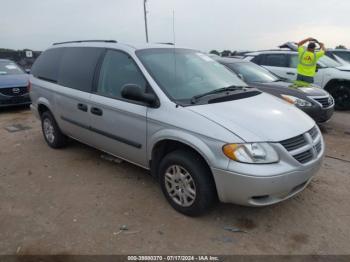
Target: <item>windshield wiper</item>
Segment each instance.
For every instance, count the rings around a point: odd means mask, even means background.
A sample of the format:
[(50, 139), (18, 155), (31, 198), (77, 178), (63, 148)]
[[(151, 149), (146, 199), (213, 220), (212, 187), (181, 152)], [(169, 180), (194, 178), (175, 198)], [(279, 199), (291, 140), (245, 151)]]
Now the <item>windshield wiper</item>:
[(191, 98), (191, 102), (192, 104), (196, 103), (197, 100), (203, 97), (214, 94), (218, 94), (218, 93), (231, 91), (240, 90), (246, 88), (243, 86), (237, 86), (233, 85), (231, 86), (225, 87), (213, 90), (202, 94), (196, 95)]

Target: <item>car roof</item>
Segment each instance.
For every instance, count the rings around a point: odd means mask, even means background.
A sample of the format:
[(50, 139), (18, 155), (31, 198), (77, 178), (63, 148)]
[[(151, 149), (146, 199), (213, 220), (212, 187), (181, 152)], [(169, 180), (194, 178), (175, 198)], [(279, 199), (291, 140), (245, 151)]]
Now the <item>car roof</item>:
[(270, 54), (281, 54), (279, 53), (288, 54), (295, 54), (298, 52), (286, 49), (273, 49), (271, 50), (264, 50), (256, 51), (244, 54), (246, 55), (244, 56), (257, 56), (257, 55), (269, 53)]
[(82, 41), (77, 40), (79, 41), (74, 41), (58, 43), (54, 43), (49, 49), (63, 47), (95, 47), (119, 49), (130, 51), (133, 51), (146, 49), (163, 48), (167, 48), (171, 49), (176, 48), (185, 48), (176, 46), (171, 43), (151, 43), (131, 44), (123, 43), (112, 40), (80, 40)]
[(250, 63), (250, 62), (245, 60), (233, 57), (211, 57), (215, 60), (221, 63), (227, 63), (225, 64), (234, 63)]

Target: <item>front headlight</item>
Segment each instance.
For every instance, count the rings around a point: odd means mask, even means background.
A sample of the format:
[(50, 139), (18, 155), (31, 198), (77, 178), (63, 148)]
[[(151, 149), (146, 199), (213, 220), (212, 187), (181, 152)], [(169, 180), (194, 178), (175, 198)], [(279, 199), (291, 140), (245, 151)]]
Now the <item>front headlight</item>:
[(287, 95), (281, 94), (283, 95), (281, 95), (284, 100), (292, 104), (296, 105), (300, 107), (311, 107), (312, 105), (313, 104), (307, 101), (293, 96)]
[(277, 153), (272, 146), (267, 143), (248, 143), (246, 144), (228, 144), (224, 145), (222, 149), (224, 154), (229, 158), (235, 161), (246, 163), (263, 164), (279, 162), (279, 157)]

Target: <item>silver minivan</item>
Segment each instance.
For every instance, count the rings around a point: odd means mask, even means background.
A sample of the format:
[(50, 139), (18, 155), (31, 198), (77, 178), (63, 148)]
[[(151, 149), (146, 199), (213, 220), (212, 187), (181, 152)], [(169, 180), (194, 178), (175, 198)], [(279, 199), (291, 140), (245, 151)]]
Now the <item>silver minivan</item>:
[(112, 41), (75, 41), (55, 44), (43, 53), (34, 64), (30, 76), (32, 109), (41, 120), (44, 138), (51, 148), (65, 147), (68, 137), (72, 138), (149, 170), (151, 174), (158, 179), (165, 197), (176, 210), (190, 216), (201, 215), (218, 201), (253, 206), (263, 206), (273, 204), (291, 197), (304, 189), (319, 168), (324, 154), (324, 142), (319, 129), (311, 118), (295, 107), (273, 96), (249, 87), (222, 65), (199, 51), (166, 45), (133, 46)]

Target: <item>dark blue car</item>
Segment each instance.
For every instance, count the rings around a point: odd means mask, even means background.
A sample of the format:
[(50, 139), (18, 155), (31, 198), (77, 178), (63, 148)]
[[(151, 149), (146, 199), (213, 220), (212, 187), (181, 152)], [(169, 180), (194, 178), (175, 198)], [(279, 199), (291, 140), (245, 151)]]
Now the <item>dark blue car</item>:
[(17, 105), (27, 105), (31, 103), (29, 95), (29, 75), (25, 72), (14, 62), (10, 60), (4, 59), (0, 59), (0, 107), (10, 106)]

